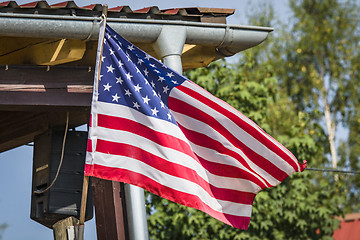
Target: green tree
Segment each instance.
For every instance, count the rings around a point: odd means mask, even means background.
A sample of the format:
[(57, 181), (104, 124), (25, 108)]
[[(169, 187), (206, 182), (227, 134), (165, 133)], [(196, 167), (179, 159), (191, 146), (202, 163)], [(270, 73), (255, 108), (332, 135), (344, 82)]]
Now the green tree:
[[(322, 126), (327, 137), (326, 149), (330, 154), (332, 168), (339, 166), (359, 170), (360, 150), (360, 125), (359, 88), (360, 80), (359, 76), (360, 42), (360, 27), (359, 6), (356, 1), (320, 0), (315, 1), (311, 0), (290, 0), (290, 5), (295, 17), (295, 21), (288, 34), (283, 36), (283, 41), (279, 41), (276, 49), (281, 49), (278, 53), (278, 61), (286, 64), (276, 72), (281, 86), (285, 89), (295, 105), (297, 110), (305, 112), (311, 115), (312, 120)], [(340, 180), (344, 182), (348, 187), (349, 204), (344, 208), (348, 211), (360, 211), (359, 194), (359, 176), (340, 176)], [(337, 151), (336, 140), (341, 140), (339, 145)], [(322, 164), (322, 160), (311, 164)]]

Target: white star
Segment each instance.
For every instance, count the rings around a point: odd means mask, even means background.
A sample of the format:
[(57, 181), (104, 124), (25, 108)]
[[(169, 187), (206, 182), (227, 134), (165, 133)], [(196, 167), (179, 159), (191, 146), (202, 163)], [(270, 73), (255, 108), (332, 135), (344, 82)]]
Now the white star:
[(129, 72), (125, 74), (128, 80), (132, 80), (131, 79), (133, 76), (129, 73), (131, 72)]
[(117, 80), (116, 83), (118, 83), (122, 84), (123, 83), (123, 79), (122, 81), (121, 77), (115, 79)]
[(104, 87), (104, 91), (109, 91), (110, 93), (110, 88), (113, 87), (108, 84), (110, 83), (105, 84), (107, 85), (103, 85)]
[(178, 82), (173, 80), (171, 82), (175, 84), (178, 84)]
[(161, 108), (165, 108), (165, 105), (161, 100), (160, 105), (161, 103)]
[(101, 81), (101, 79), (103, 76), (104, 75), (99, 75), (99, 81)]
[(139, 86), (139, 85), (138, 83), (135, 87), (134, 85), (135, 91), (140, 92), (140, 90), (143, 88)]
[[(117, 36), (115, 35), (113, 35), (113, 38), (117, 39)], [(121, 44), (121, 43), (120, 42), (120, 44)]]
[(104, 44), (106, 44), (106, 38), (104, 38)]
[(153, 88), (155, 88), (155, 84), (152, 80), (151, 83), (151, 84)]
[(171, 120), (172, 118), (171, 114), (169, 113), (166, 115), (168, 116), (168, 120)]
[(138, 58), (138, 62), (137, 63), (138, 65), (142, 65), (142, 64), (144, 61), (140, 58)]
[(157, 96), (157, 94), (155, 90), (153, 90), (153, 94), (155, 94), (152, 96)]
[(108, 33), (106, 33), (108, 39), (109, 38), (110, 40), (111, 36), (109, 33)]
[(101, 61), (104, 62), (104, 59), (107, 57), (103, 56), (102, 56)]
[(147, 54), (146, 53), (145, 59), (150, 60), (151, 56)]
[(156, 107), (153, 109), (151, 109), (152, 113), (152, 115), (158, 116), (157, 115), (158, 111), (159, 112), (156, 108)]
[(120, 59), (118, 62), (119, 63), (119, 67), (122, 67), (124, 65), (121, 61)]
[(162, 64), (162, 67), (166, 69), (169, 68), (164, 64)]
[(125, 95), (129, 96), (130, 97), (132, 93), (131, 93), (129, 89), (126, 89), (125, 91)]
[(140, 107), (140, 106), (137, 102), (133, 102), (133, 107), (139, 109)]
[(148, 76), (148, 72), (149, 73), (147, 69), (144, 69), (144, 72), (145, 76)]
[(110, 55), (114, 55), (115, 52), (111, 49), (109, 49), (110, 53)]
[(166, 93), (166, 95), (169, 90), (168, 86), (164, 86), (166, 87), (163, 87), (163, 93)]
[(165, 78), (160, 76), (159, 77), (158, 81), (162, 82), (163, 80), (164, 82)]
[(149, 85), (149, 81), (148, 83), (147, 79), (144, 78), (145, 84)]
[(140, 71), (136, 66), (137, 73), (140, 73)]
[(113, 73), (113, 70), (116, 69), (112, 67), (112, 65), (108, 66), (107, 67), (108, 70), (106, 71), (109, 72)]
[(118, 102), (118, 99), (121, 97), (117, 95), (117, 92), (116, 94), (111, 96), (113, 97), (112, 101), (114, 101)]
[(172, 72), (168, 72), (167, 74), (168, 78), (169, 76), (170, 78), (174, 76)]
[(131, 60), (130, 56), (128, 52), (126, 52), (126, 54), (128, 61), (132, 61)]
[(155, 69), (154, 71), (158, 74), (160, 74), (160, 71), (159, 71)]
[[(121, 48), (118, 44), (117, 46), (119, 51)], [(121, 42), (120, 45), (122, 45)]]
[(143, 99), (144, 103), (148, 104), (148, 102), (152, 99), (147, 98), (149, 97), (147, 95), (144, 99), (144, 96)]
[(129, 45), (127, 48), (131, 51), (134, 50), (134, 46), (133, 45)]
[(152, 68), (156, 68), (155, 64), (149, 64)]

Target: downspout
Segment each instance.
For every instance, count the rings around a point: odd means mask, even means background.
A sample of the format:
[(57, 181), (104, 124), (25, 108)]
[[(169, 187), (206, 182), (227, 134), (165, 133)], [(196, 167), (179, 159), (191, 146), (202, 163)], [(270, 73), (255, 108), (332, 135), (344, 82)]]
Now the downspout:
[(179, 73), (182, 74), (182, 66), (181, 57), (186, 38), (186, 30), (185, 26), (174, 26), (164, 25), (160, 34), (156, 41), (153, 44), (154, 49), (157, 54), (163, 61), (163, 63)]

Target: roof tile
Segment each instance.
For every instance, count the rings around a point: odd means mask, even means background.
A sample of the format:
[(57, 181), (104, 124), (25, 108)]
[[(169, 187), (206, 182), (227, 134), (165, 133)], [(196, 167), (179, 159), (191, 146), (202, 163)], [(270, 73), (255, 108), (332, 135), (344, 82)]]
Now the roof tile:
[[(215, 22), (226, 23), (226, 17), (234, 13), (234, 9), (210, 8), (195, 7), (187, 8), (177, 8), (160, 10), (157, 6), (146, 7), (138, 10), (133, 10), (128, 6), (120, 6), (109, 9), (109, 17), (118, 18), (126, 18), (155, 19), (192, 21), (203, 22), (205, 21), (210, 22)], [(99, 16), (103, 8), (102, 4), (93, 4), (80, 7), (73, 1), (66, 1), (50, 5), (49, 5), (47, 1), (36, 1), (23, 4), (19, 6), (16, 1), (6, 1), (0, 3), (1, 12), (32, 13), (43, 14), (66, 15), (91, 16)]]

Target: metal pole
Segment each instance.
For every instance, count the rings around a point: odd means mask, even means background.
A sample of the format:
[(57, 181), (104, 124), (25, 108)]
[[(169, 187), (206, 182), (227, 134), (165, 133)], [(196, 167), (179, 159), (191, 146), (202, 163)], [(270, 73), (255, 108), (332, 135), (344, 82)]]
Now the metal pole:
[(136, 186), (128, 184), (125, 184), (125, 195), (127, 215), (128, 220), (129, 240), (148, 240), (149, 238), (148, 230), (146, 213), (145, 204), (144, 190)]

